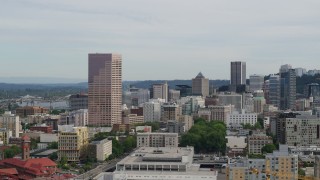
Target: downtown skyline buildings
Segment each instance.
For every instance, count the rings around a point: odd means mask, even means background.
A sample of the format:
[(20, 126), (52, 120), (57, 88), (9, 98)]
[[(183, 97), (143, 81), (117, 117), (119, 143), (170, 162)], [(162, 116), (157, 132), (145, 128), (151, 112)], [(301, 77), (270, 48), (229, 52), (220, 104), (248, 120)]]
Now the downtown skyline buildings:
[(122, 56), (119, 54), (97, 54), (89, 54), (88, 57), (88, 103), (89, 121), (89, 125), (102, 126), (111, 126), (114, 124), (120, 124), (122, 118), (121, 114), (122, 98)]

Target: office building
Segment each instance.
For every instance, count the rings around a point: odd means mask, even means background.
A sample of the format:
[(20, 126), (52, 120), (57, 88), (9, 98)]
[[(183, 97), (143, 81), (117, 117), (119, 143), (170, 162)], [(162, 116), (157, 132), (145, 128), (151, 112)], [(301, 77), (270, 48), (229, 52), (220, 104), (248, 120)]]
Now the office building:
[(151, 89), (152, 91), (150, 93), (150, 97), (153, 99), (164, 99), (166, 103), (167, 101), (168, 103), (168, 85), (166, 81), (165, 83), (161, 84), (153, 84)]
[(178, 147), (178, 133), (138, 133), (137, 136), (137, 147)]
[(161, 102), (151, 101), (152, 102), (148, 102), (144, 103), (143, 108), (143, 112), (144, 122), (159, 122), (161, 117)]
[(88, 94), (84, 94), (80, 93), (82, 94), (75, 94), (70, 96), (69, 99), (69, 103), (70, 109), (71, 111), (83, 109), (88, 109)]
[(148, 89), (142, 89), (131, 87), (130, 88), (130, 89), (124, 92), (123, 95), (123, 104), (126, 104), (129, 108), (133, 107), (137, 107), (141, 105), (146, 102), (148, 102), (150, 97), (150, 93)]
[(253, 74), (255, 75), (250, 75), (249, 80), (250, 84), (249, 88), (250, 86), (250, 91), (253, 92), (258, 90), (262, 90), (264, 82), (264, 77), (265, 76), (261, 75)]
[(116, 180), (124, 179), (139, 180), (143, 179), (154, 180), (166, 179), (183, 180), (188, 179), (197, 180), (201, 180), (205, 179), (210, 180), (217, 180), (218, 173), (214, 171), (203, 170), (199, 164), (193, 164), (194, 147), (158, 148), (148, 148), (144, 147), (138, 149), (131, 155), (118, 162), (116, 166), (116, 170), (113, 174), (113, 179)]
[(70, 162), (78, 162), (83, 158), (85, 158), (85, 155), (87, 151), (89, 137), (88, 139), (88, 131), (87, 127), (66, 127), (63, 131), (59, 132), (58, 151), (58, 160), (61, 160), (62, 157), (66, 157), (69, 163)]
[(234, 106), (234, 110), (240, 112), (242, 111), (243, 107), (243, 99), (242, 95), (238, 94), (219, 94), (218, 97), (219, 101), (219, 105), (224, 106), (232, 105)]
[(264, 107), (264, 106), (266, 103), (266, 101), (264, 97), (254, 97), (253, 100), (253, 106), (254, 104), (253, 108), (253, 112), (256, 113), (260, 114), (263, 113)]
[(88, 125), (88, 109), (78, 109), (73, 111), (60, 114), (60, 124), (63, 125), (69, 125), (73, 124), (75, 127), (79, 127)]
[(122, 60), (121, 55), (117, 54), (89, 54), (88, 59), (89, 57), (88, 90), (88, 105), (89, 121), (89, 125), (100, 126), (111, 126), (114, 124), (121, 123), (122, 91)]
[(276, 117), (271, 117), (270, 122), (271, 128), (271, 132), (277, 136), (279, 143), (286, 144), (290, 146), (320, 146), (320, 120), (318, 116), (313, 115), (297, 113), (281, 113)]
[(273, 144), (273, 142), (272, 137), (265, 135), (267, 134), (259, 133), (254, 133), (254, 134), (250, 136), (249, 135), (247, 140), (248, 142), (248, 148), (249, 154), (262, 154), (262, 151), (261, 151), (264, 146), (268, 144)]
[(252, 125), (252, 126), (256, 124), (257, 122), (257, 113), (245, 113), (245, 111), (240, 112), (242, 113), (234, 112), (232, 113), (227, 115), (227, 119), (226, 123), (228, 127), (231, 126), (235, 125), (248, 124)]
[(270, 104), (275, 106), (276, 107), (280, 108), (280, 76), (278, 75), (271, 75), (269, 79), (269, 95), (268, 99)]
[(306, 74), (307, 72), (305, 68), (295, 68), (296, 76), (299, 77), (300, 77)]
[(171, 89), (170, 91), (169, 89), (169, 101), (171, 102), (175, 102), (180, 99), (180, 91)]
[(200, 71), (199, 73), (196, 77), (192, 79), (192, 93), (193, 95), (206, 97), (209, 96), (209, 79), (204, 77), (202, 73)]
[(89, 144), (88, 147), (88, 153), (89, 157), (96, 158), (98, 162), (99, 161), (105, 161), (112, 153), (112, 140), (105, 139), (98, 141), (94, 141)]
[(320, 101), (320, 85), (317, 83), (313, 83), (306, 85), (306, 97), (311, 98), (312, 98), (312, 102), (319, 103)]
[(12, 115), (10, 111), (6, 111), (3, 115), (0, 116), (0, 128), (5, 128), (12, 131), (12, 136), (15, 137), (19, 137), (19, 133), (21, 129), (21, 125), (20, 123), (19, 116), (13, 114)]
[(180, 96), (183, 97), (191, 96), (192, 94), (192, 87), (188, 85), (176, 85), (176, 90), (180, 91)]
[(226, 122), (229, 114), (232, 113), (233, 107), (232, 105), (227, 105), (229, 106), (210, 106), (207, 108), (203, 108), (199, 109), (198, 114), (198, 116), (207, 120), (208, 121), (221, 121)]
[(287, 145), (280, 145), (279, 150), (273, 151), (273, 153), (271, 154), (267, 154), (265, 160), (266, 158), (266, 171), (265, 171), (270, 177), (270, 179), (280, 179), (297, 180), (298, 178), (298, 155), (295, 155), (289, 154)]
[(136, 114), (129, 114), (123, 117), (123, 124), (128, 124), (132, 125), (140, 123), (144, 123), (144, 116), (139, 116)]
[(180, 115), (182, 115), (182, 110), (180, 106), (174, 103), (166, 103), (161, 106), (161, 120), (162, 122), (166, 122), (170, 120), (178, 120)]
[(231, 91), (235, 91), (238, 86), (242, 85), (246, 85), (246, 62), (234, 61), (235, 62), (231, 62), (231, 72), (230, 70), (231, 76), (230, 82), (231, 86)]
[(23, 106), (25, 107), (20, 107), (16, 109), (16, 115), (20, 117), (20, 118), (30, 116), (28, 115), (43, 114), (47, 114), (49, 113), (49, 109), (47, 108), (36, 106)]
[(283, 70), (281, 70), (280, 77), (280, 109), (283, 110), (289, 110), (287, 109), (295, 110), (296, 92), (296, 77), (295, 70), (293, 69), (288, 69), (287, 71)]
[(0, 128), (0, 145), (5, 145), (9, 144), (9, 138), (12, 137), (12, 131), (5, 128)]

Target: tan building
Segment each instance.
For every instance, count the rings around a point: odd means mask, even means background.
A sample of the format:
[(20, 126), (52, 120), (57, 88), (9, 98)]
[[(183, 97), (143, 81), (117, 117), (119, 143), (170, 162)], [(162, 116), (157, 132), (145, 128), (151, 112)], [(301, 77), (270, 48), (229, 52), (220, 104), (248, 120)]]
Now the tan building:
[(194, 123), (192, 116), (186, 115), (181, 115), (180, 117), (179, 115), (179, 119), (178, 122), (183, 123), (184, 123), (185, 128), (185, 132), (189, 131), (193, 125)]
[(66, 129), (66, 130), (59, 133), (58, 150), (58, 158), (60, 161), (62, 157), (67, 157), (68, 161), (78, 162), (80, 159), (84, 158), (85, 155), (87, 151), (88, 141), (89, 140), (87, 127), (72, 127), (74, 128)]
[(166, 103), (167, 101), (168, 103), (168, 85), (166, 81), (164, 84), (153, 84), (152, 89), (152, 98), (155, 99), (164, 99)]
[(88, 86), (88, 103), (89, 121), (89, 125), (102, 126), (111, 126), (114, 124), (120, 124), (122, 119), (121, 113), (122, 101), (122, 59), (121, 55), (117, 54), (89, 54), (89, 63)]
[[(199, 115), (209, 118), (208, 120), (211, 121), (211, 120), (216, 121), (216, 120), (226, 122), (229, 114), (231, 114), (233, 107), (232, 105), (227, 105), (229, 106), (210, 106), (207, 108), (199, 110), (202, 111), (203, 115), (201, 115), (201, 111)], [(210, 115), (209, 113), (210, 111)]]
[(100, 141), (94, 141), (89, 144), (88, 151), (88, 155), (91, 157), (95, 158), (99, 161), (105, 161), (112, 153), (112, 140), (104, 139)]
[(23, 107), (20, 107), (16, 109), (16, 115), (17, 115), (22, 118), (22, 117), (26, 117), (30, 115), (41, 114), (47, 114), (49, 113), (49, 109), (47, 108), (42, 107), (38, 106), (27, 106)]
[(123, 117), (123, 124), (128, 124), (133, 125), (139, 123), (144, 123), (144, 116), (139, 116), (136, 114), (128, 114), (127, 116)]
[(137, 136), (137, 147), (178, 147), (178, 133), (138, 133)]
[(266, 157), (266, 173), (270, 174), (270, 179), (280, 179), (297, 180), (298, 178), (298, 155), (293, 155), (288, 153), (288, 146), (286, 145), (280, 145), (279, 147), (279, 151), (275, 151), (271, 154), (267, 154)]
[(6, 145), (9, 144), (9, 137), (13, 136), (12, 135), (12, 131), (10, 130), (5, 129), (7, 128), (0, 128), (0, 144)]
[(314, 177), (320, 179), (320, 156), (318, 155), (316, 156), (315, 156), (314, 171)]
[(1, 115), (0, 118), (0, 128), (5, 128), (12, 131), (12, 136), (15, 137), (19, 137), (19, 133), (21, 129), (21, 125), (20, 123), (19, 116), (12, 114), (10, 114), (12, 113), (8, 111)]
[(209, 79), (204, 77), (202, 73), (200, 71), (199, 73), (196, 77), (192, 79), (192, 93), (193, 95), (202, 96), (204, 97), (209, 96)]
[(182, 110), (180, 106), (174, 103), (168, 103), (161, 106), (161, 121), (163, 122), (167, 122), (169, 120), (178, 120), (180, 115), (182, 114)]
[(263, 113), (264, 107), (264, 106), (266, 103), (266, 101), (264, 97), (255, 97), (253, 98), (254, 108), (254, 112), (259, 114)]
[(268, 136), (267, 136), (264, 134), (254, 134), (250, 136), (248, 136), (248, 148), (249, 154), (260, 154), (262, 153), (261, 150), (265, 145), (269, 144), (273, 144), (273, 142), (272, 137)]

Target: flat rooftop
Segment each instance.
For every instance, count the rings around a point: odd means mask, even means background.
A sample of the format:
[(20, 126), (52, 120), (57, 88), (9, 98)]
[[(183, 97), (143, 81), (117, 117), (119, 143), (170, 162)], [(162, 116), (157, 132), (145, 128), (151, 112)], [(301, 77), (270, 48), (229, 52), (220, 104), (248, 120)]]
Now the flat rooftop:
[(119, 162), (118, 164), (163, 164), (161, 165), (170, 164), (186, 164), (191, 163), (193, 162), (185, 161), (187, 162), (182, 162), (183, 157), (191, 157), (192, 159), (194, 152), (194, 148), (192, 147), (162, 147), (158, 148), (152, 147), (140, 147), (140, 148)]

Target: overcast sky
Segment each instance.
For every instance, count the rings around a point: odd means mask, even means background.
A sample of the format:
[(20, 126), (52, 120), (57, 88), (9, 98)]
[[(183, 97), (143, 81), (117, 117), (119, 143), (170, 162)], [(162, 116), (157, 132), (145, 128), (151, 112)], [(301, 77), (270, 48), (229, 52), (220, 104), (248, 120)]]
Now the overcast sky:
[(211, 79), (230, 79), (230, 61), (242, 60), (247, 62), (247, 78), (251, 74), (268, 74), (278, 72), (280, 64), (290, 64), (294, 67), (303, 67), (307, 69), (320, 69), (320, 0), (197, 0), (30, 0), (0, 0), (0, 77), (61, 77), (81, 79), (87, 79), (87, 53), (105, 53), (113, 52), (123, 54), (123, 80), (172, 79), (190, 79), (196, 76), (200, 70), (207, 77)]

